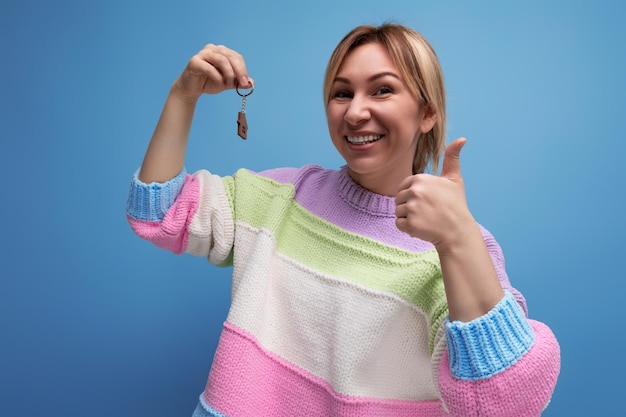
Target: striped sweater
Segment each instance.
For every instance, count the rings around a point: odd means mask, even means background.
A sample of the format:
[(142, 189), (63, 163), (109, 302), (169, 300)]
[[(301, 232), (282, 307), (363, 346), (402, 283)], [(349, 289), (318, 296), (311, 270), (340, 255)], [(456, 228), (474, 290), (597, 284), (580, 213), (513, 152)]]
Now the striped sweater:
[(395, 228), (395, 199), (369, 192), (352, 181), (345, 168), (332, 170), (310, 165), (300, 168), (283, 168), (257, 173), (241, 169), (234, 176), (220, 177), (203, 170), (191, 175), (184, 172), (166, 183), (145, 184), (133, 178), (126, 211), (134, 233), (169, 251), (205, 256), (215, 265), (233, 265), (232, 300), (207, 383), (195, 416), (347, 417), (536, 416), (545, 408), (553, 391), (560, 368), (559, 345), (547, 325), (527, 318), (525, 299), (509, 283), (500, 247), (488, 231), (480, 227), (506, 296), (486, 315), (468, 323), (448, 321), (446, 300), (438, 256), (432, 244), (411, 237)]

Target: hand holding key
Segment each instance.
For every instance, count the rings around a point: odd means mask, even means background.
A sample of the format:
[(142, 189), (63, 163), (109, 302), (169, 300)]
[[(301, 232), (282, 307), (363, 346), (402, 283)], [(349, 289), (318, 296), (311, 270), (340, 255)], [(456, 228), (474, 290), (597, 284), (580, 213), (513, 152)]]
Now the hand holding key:
[(190, 60), (185, 68), (173, 85), (173, 90), (179, 98), (185, 101), (195, 101), (201, 94), (216, 94), (228, 89), (234, 89), (238, 86), (246, 87), (254, 84), (253, 80), (249, 78), (244, 58), (237, 52), (222, 45), (208, 44), (194, 56)]
[[(145, 155), (138, 178), (146, 183), (167, 181), (176, 176), (184, 167), (187, 143), (197, 101), (202, 94), (216, 94), (229, 89), (235, 89), (239, 86), (245, 89), (254, 89), (254, 80), (249, 77), (244, 59), (238, 52), (221, 45), (208, 44), (191, 58), (182, 72), (173, 84)], [(236, 91), (244, 98), (238, 122), (238, 135), (245, 139), (248, 129), (245, 113), (245, 96), (250, 95), (253, 91), (243, 94)]]

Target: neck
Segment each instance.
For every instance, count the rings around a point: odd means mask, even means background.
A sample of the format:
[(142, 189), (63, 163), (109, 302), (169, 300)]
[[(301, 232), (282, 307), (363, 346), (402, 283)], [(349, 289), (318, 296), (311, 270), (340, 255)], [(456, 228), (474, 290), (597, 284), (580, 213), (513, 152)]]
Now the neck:
[(371, 192), (385, 196), (396, 197), (400, 183), (407, 177), (411, 175), (411, 171), (403, 175), (395, 176), (371, 174), (360, 174), (348, 168), (348, 173), (354, 182)]

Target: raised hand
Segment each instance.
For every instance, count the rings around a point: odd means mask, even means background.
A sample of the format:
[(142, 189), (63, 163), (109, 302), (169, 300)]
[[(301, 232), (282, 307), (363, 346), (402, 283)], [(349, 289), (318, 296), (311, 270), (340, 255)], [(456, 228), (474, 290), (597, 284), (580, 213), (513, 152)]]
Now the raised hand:
[(398, 229), (414, 237), (433, 243), (437, 248), (442, 250), (458, 241), (467, 229), (475, 227), (475, 223), (467, 205), (463, 180), (460, 168), (460, 152), (466, 142), (466, 138), (458, 138), (447, 147), (445, 152), (442, 170), (439, 176), (424, 174), (413, 175), (407, 178), (400, 184), (398, 193), (396, 197), (396, 224)]
[(144, 182), (164, 182), (178, 175), (184, 166), (187, 143), (196, 104), (199, 96), (203, 94), (214, 94), (239, 86), (243, 88), (251, 87), (253, 82), (249, 77), (243, 56), (226, 47), (209, 44), (192, 57), (181, 74), (173, 84), (145, 155), (139, 175), (139, 179)]
[(215, 94), (228, 89), (233, 89), (238, 86), (245, 89), (253, 85), (249, 77), (244, 59), (240, 54), (233, 50), (221, 45), (208, 44), (204, 48), (191, 58), (184, 70), (174, 84), (172, 90), (179, 98), (195, 100), (202, 94)]
[(396, 198), (396, 224), (399, 230), (434, 244), (439, 256), (448, 304), (450, 320), (470, 321), (486, 313), (503, 298), (503, 293), (498, 277), (480, 231), (467, 206), (463, 180), (460, 168), (460, 152), (466, 142), (466, 138), (458, 138), (446, 148), (441, 174), (437, 176), (422, 174), (413, 175), (402, 182)]

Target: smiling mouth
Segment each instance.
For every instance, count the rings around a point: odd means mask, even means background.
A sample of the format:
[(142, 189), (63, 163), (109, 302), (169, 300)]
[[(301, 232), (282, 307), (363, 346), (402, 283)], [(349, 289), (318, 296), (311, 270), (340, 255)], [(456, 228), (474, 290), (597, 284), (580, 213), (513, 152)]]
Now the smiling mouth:
[(363, 145), (375, 142), (379, 140), (384, 136), (382, 135), (369, 135), (365, 136), (345, 136), (346, 140), (350, 143), (354, 145)]

